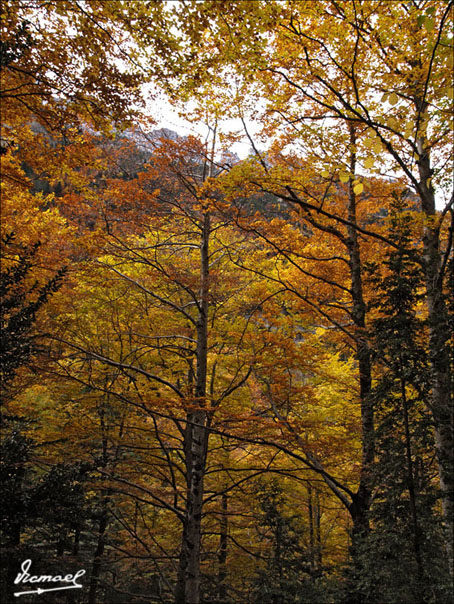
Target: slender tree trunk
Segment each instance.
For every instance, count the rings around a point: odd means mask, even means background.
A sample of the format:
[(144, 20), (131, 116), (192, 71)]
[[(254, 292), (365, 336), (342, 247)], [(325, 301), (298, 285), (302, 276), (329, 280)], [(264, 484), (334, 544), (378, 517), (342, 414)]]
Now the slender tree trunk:
[[(111, 489), (102, 489), (103, 496), (101, 510), (101, 514), (99, 520), (97, 538), (97, 543), (93, 558), (89, 589), (88, 604), (96, 604), (96, 594), (98, 586), (105, 546), (105, 541), (109, 515), (108, 509), (111, 493)], [(105, 421), (105, 404), (103, 403), (99, 410), (99, 415), (102, 434), (102, 467), (106, 468), (109, 460), (108, 451), (107, 429)], [(101, 480), (105, 480), (104, 474)]]
[(312, 488), (309, 482), (307, 485), (308, 501), (308, 509), (309, 531), (310, 555), (310, 561), (311, 575), (314, 579), (315, 571), (316, 558), (315, 551), (314, 521), (313, 505), (312, 496)]
[[(366, 305), (364, 301), (362, 275), (362, 265), (358, 238), (356, 208), (356, 196), (353, 185), (351, 176), (348, 185), (348, 219), (350, 223), (347, 227), (348, 236), (347, 243), (349, 258), (351, 281), (352, 309), (351, 313), (356, 333), (356, 355), (359, 373), (359, 394), (361, 409), (362, 452), (359, 489), (352, 499), (349, 510), (353, 522), (351, 555), (355, 569), (355, 576), (360, 576), (362, 571), (361, 552), (361, 545), (367, 537), (370, 529), (368, 516), (371, 496), (371, 472), (374, 460), (375, 450), (374, 423), (374, 410), (370, 395), (372, 382), (370, 350), (366, 330)], [(360, 604), (363, 600), (356, 588), (353, 584), (349, 602)], [(352, 150), (350, 157), (350, 171), (353, 176), (356, 171), (356, 153)], [(356, 137), (353, 124), (349, 123), (350, 141), (353, 150), (356, 144)]]
[(81, 530), (80, 526), (77, 526), (75, 530), (72, 552), (72, 556), (76, 556), (79, 554), (80, 540)]
[[(446, 551), (451, 574), (453, 576), (453, 547), (454, 483), (453, 477), (454, 463), (453, 414), (453, 395), (451, 391), (450, 364), (448, 341), (450, 332), (447, 310), (443, 293), (443, 275), (439, 230), (436, 220), (435, 199), (434, 190), (431, 183), (432, 171), (429, 151), (426, 147), (425, 137), (421, 137), (418, 142), (421, 208), (426, 218), (423, 237), (423, 265), (425, 276), (426, 296), (429, 320), (429, 349), (431, 369), (432, 393), (430, 407), (434, 422), (435, 443), (439, 474)], [(416, 99), (416, 105), (423, 118), (428, 108)]]
[[(183, 520), (181, 542), (179, 559), (177, 580), (175, 590), (175, 604), (185, 604), (185, 580), (187, 564), (188, 560), (186, 542), (187, 544), (187, 516), (186, 514)], [(186, 459), (186, 470), (188, 473), (188, 463)], [(189, 486), (187, 485), (187, 491)]]
[(321, 520), (319, 496), (318, 490), (314, 498), (312, 488), (309, 482), (307, 486), (308, 498), (309, 537), (310, 549), (310, 562), (311, 576), (313, 580), (320, 576), (322, 572), (321, 529)]
[(207, 433), (205, 426), (205, 412), (193, 413), (192, 442), (192, 455), (193, 461), (189, 478), (189, 496), (186, 514), (186, 540), (185, 544), (187, 563), (185, 571), (185, 604), (199, 604), (200, 598), (200, 555), (201, 525), (203, 498), (203, 485), (205, 469)]
[(227, 596), (226, 586), (227, 572), (227, 568), (226, 564), (227, 560), (228, 534), (228, 495), (224, 492), (221, 496), (221, 507), (220, 530), (219, 550), (218, 559), (218, 592), (220, 604), (225, 604)]
[(97, 544), (93, 559), (88, 598), (88, 604), (97, 604), (97, 599), (96, 599), (102, 563), (102, 559), (105, 547), (105, 539), (108, 522), (108, 511), (107, 507), (109, 498), (107, 496), (103, 501), (103, 509), (99, 520), (98, 531)]
[[(274, 551), (274, 565), (277, 569), (279, 578), (279, 586), (281, 593), (285, 593), (284, 575), (283, 571), (282, 552), (281, 548), (282, 540), (282, 521), (276, 505), (277, 522), (276, 523), (275, 536), (274, 540), (275, 544)], [(281, 604), (281, 601), (279, 600), (277, 595), (273, 595), (273, 604)]]
[(316, 545), (316, 570), (317, 576), (322, 576), (322, 554), (321, 531), (321, 511), (319, 491), (316, 491), (315, 510), (315, 523)]
[[(356, 198), (351, 177), (348, 186), (348, 218), (350, 223), (348, 227), (348, 248), (351, 277), (351, 289), (353, 305), (352, 310), (352, 316), (356, 330), (356, 354), (358, 363), (359, 375), (362, 433), (362, 454), (360, 480), (358, 491), (350, 509), (353, 522), (353, 542), (369, 532), (368, 512), (370, 504), (371, 486), (371, 470), (374, 460), (375, 441), (374, 436), (374, 411), (370, 395), (371, 387), (371, 368), (370, 351), (366, 331), (366, 307), (363, 295), (362, 268), (358, 238), (358, 233), (355, 227), (357, 223), (356, 210)], [(355, 175), (356, 167), (356, 155), (353, 150), (350, 157), (350, 172)], [(350, 123), (350, 141), (353, 148), (356, 143), (354, 127)]]
[(196, 351), (197, 361), (195, 393), (195, 399), (194, 404), (198, 407), (189, 416), (186, 432), (187, 437), (185, 442), (186, 462), (187, 498), (180, 557), (179, 574), (175, 600), (177, 604), (200, 604), (200, 558), (201, 526), (204, 486), (204, 478), (208, 445), (206, 397), (207, 363), (209, 271), (209, 248), (210, 218), (209, 213), (205, 213), (203, 217), (201, 249), (201, 262), (199, 312), (197, 324), (197, 347)]
[(59, 535), (57, 543), (57, 549), (56, 553), (57, 557), (63, 557), (64, 553), (67, 536), (67, 532), (66, 529), (62, 528)]

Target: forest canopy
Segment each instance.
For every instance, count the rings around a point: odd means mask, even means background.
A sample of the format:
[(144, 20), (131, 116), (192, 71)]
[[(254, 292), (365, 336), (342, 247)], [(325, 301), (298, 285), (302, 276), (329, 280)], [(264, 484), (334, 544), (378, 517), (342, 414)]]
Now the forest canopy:
[[(1, 317), (0, 321), (1, 453), (1, 590), (7, 601), (89, 604), (445, 604), (452, 601), (453, 555), (454, 232), (453, 165), (453, 0), (182, 0), (4, 0), (1, 9)], [(201, 135), (183, 135), (157, 119), (162, 107), (172, 108)], [(250, 150), (238, 157), (238, 142)]]

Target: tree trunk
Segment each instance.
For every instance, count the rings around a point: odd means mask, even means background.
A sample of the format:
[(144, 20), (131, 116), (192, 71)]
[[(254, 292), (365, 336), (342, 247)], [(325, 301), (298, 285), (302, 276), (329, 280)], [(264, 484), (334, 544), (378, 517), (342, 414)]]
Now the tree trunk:
[(315, 566), (316, 560), (315, 549), (314, 526), (314, 518), (312, 496), (312, 488), (309, 482), (307, 485), (308, 503), (309, 534), (310, 554), (310, 562), (311, 576), (314, 577), (315, 575)]
[[(362, 568), (361, 554), (362, 550), (361, 545), (367, 537), (370, 531), (368, 514), (370, 506), (371, 492), (371, 474), (375, 452), (374, 421), (374, 410), (370, 395), (372, 383), (370, 350), (366, 330), (366, 305), (364, 301), (362, 277), (362, 267), (358, 237), (356, 209), (356, 195), (353, 188), (352, 176), (348, 184), (348, 219), (350, 223), (347, 227), (348, 235), (347, 244), (351, 277), (351, 291), (353, 304), (351, 313), (356, 333), (356, 356), (358, 364), (360, 389), (359, 394), (361, 408), (362, 452), (360, 478), (358, 490), (348, 508), (353, 522), (351, 555), (356, 577), (361, 576)], [(352, 585), (352, 592), (349, 597), (349, 603), (360, 604), (363, 600), (355, 585)], [(356, 170), (356, 153), (352, 151), (350, 157), (350, 171), (353, 176)], [(350, 142), (353, 149), (356, 144), (356, 137), (353, 124), (349, 123)]]
[(63, 557), (64, 555), (65, 548), (67, 536), (67, 532), (66, 530), (62, 528), (59, 535), (57, 543), (56, 553), (57, 557)]
[[(175, 590), (175, 604), (185, 604), (185, 580), (187, 564), (187, 550), (186, 546), (187, 540), (186, 534), (187, 532), (187, 515), (185, 515), (183, 521), (181, 542), (179, 560), (177, 580)], [(188, 473), (188, 464), (186, 459), (186, 470)], [(188, 423), (187, 430), (189, 425)]]
[[(348, 238), (347, 243), (351, 275), (352, 315), (356, 330), (356, 354), (358, 363), (359, 375), (362, 433), (362, 453), (360, 483), (358, 490), (358, 499), (354, 506), (364, 506), (364, 510), (359, 512), (359, 516), (352, 517), (355, 523), (355, 518), (361, 517), (360, 525), (362, 530), (366, 528), (365, 521), (365, 513), (369, 509), (371, 488), (371, 478), (370, 474), (374, 460), (374, 411), (370, 396), (372, 382), (371, 377), (371, 368), (370, 351), (366, 331), (366, 306), (363, 295), (362, 268), (358, 238), (356, 210), (356, 197), (353, 186), (351, 177), (348, 184), (348, 219), (350, 223), (348, 227)], [(355, 175), (356, 167), (356, 154), (352, 151), (350, 159), (350, 172)], [(350, 140), (353, 148), (356, 144), (356, 140), (354, 128), (350, 123)]]
[(227, 572), (227, 568), (226, 564), (227, 560), (228, 528), (228, 495), (224, 492), (221, 496), (221, 507), (220, 530), (219, 550), (218, 559), (218, 592), (220, 604), (225, 604), (227, 596), (226, 586)]
[[(450, 385), (451, 381), (450, 374), (451, 370), (448, 343), (450, 331), (448, 316), (443, 290), (443, 282), (444, 278), (440, 248), (439, 231), (436, 220), (435, 197), (431, 182), (432, 172), (429, 152), (425, 147), (425, 138), (420, 138), (418, 142), (421, 208), (426, 218), (423, 239), (423, 267), (425, 276), (426, 294), (429, 322), (429, 350), (431, 370), (432, 392), (430, 407), (434, 423), (435, 442), (440, 484), (443, 520), (445, 535), (445, 546), (451, 575), (453, 575), (453, 522), (454, 508), (453, 504), (454, 492), (453, 474), (454, 466), (453, 411), (453, 400)], [(421, 106), (421, 115), (425, 114), (427, 107)]]
[[(351, 177), (348, 184), (348, 219), (351, 224), (347, 227), (348, 233), (347, 243), (351, 276), (352, 316), (356, 330), (356, 355), (358, 363), (359, 376), (362, 432), (362, 455), (360, 481), (356, 499), (352, 502), (350, 511), (352, 518), (354, 539), (369, 532), (367, 514), (370, 505), (371, 485), (371, 471), (374, 460), (374, 412), (370, 394), (372, 384), (370, 352), (366, 331), (366, 307), (363, 295), (362, 268), (358, 238), (356, 210), (356, 198)], [(353, 150), (350, 157), (350, 168), (351, 174), (355, 174), (356, 168), (356, 155)], [(350, 123), (350, 141), (353, 148), (356, 143), (354, 127)]]
[(186, 514), (186, 525), (185, 546), (187, 563), (185, 571), (185, 604), (199, 604), (200, 598), (200, 556), (201, 524), (203, 500), (203, 484), (205, 469), (207, 441), (207, 432), (205, 426), (205, 412), (197, 412), (192, 415), (193, 420), (191, 444), (192, 450), (192, 462), (189, 477), (188, 500)]
[(208, 445), (208, 419), (206, 405), (206, 399), (208, 320), (209, 268), (209, 250), (210, 216), (206, 212), (203, 217), (202, 231), (199, 312), (197, 324), (197, 348), (196, 352), (197, 362), (195, 392), (195, 402), (196, 410), (188, 415), (185, 444), (187, 493), (186, 507), (180, 556), (179, 574), (175, 597), (176, 604), (200, 604), (200, 557), (201, 525), (204, 489), (204, 478)]
[(88, 600), (88, 604), (97, 604), (96, 594), (98, 586), (103, 554), (104, 554), (105, 544), (105, 537), (108, 521), (108, 498), (105, 498), (103, 502), (103, 508), (99, 522), (98, 529), (97, 547), (94, 553), (90, 582)]
[(76, 556), (79, 554), (80, 540), (81, 530), (80, 526), (77, 526), (75, 530), (72, 552), (72, 556)]
[(321, 511), (319, 491), (316, 491), (315, 510), (315, 521), (316, 543), (316, 573), (319, 578), (322, 574), (322, 554), (321, 531)]

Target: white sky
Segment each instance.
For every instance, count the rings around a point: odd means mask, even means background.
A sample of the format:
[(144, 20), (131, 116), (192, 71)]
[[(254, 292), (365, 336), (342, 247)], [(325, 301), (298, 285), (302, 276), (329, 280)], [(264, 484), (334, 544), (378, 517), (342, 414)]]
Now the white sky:
[[(155, 128), (167, 128), (174, 131), (178, 134), (183, 136), (192, 135), (196, 136), (203, 140), (207, 137), (208, 131), (208, 126), (200, 121), (190, 122), (179, 114), (169, 101), (163, 97), (149, 103), (148, 108), (149, 114), (156, 120), (156, 124)], [(229, 151), (237, 154), (240, 159), (245, 159), (252, 151), (250, 142), (244, 133), (241, 141), (228, 146)], [(229, 119), (222, 122), (217, 130), (224, 132), (233, 131), (243, 132), (243, 126), (240, 120)], [(436, 205), (438, 210), (442, 210), (445, 206), (446, 201), (442, 191), (437, 191), (436, 200)], [(248, 131), (254, 139), (259, 131), (259, 126), (252, 121), (247, 123)], [(383, 177), (395, 177), (395, 173), (384, 170)], [(263, 146), (258, 141), (254, 141), (262, 150)], [(367, 179), (367, 171), (363, 174)], [(358, 173), (362, 174), (361, 169)]]
[[(147, 103), (147, 112), (156, 122), (155, 128), (167, 128), (174, 131), (181, 136), (193, 135), (204, 141), (209, 131), (208, 125), (201, 120), (190, 121), (180, 115), (178, 111), (162, 93), (156, 98)], [(218, 133), (225, 134), (232, 131), (239, 132), (241, 136), (239, 141), (228, 145), (228, 150), (237, 154), (240, 159), (246, 158), (251, 152), (251, 144), (244, 132), (243, 126), (240, 120), (230, 119), (221, 121), (218, 125)], [(248, 121), (247, 126), (250, 133), (254, 137), (259, 133), (260, 126)], [(189, 113), (194, 110), (194, 106), (188, 105), (188, 109)]]

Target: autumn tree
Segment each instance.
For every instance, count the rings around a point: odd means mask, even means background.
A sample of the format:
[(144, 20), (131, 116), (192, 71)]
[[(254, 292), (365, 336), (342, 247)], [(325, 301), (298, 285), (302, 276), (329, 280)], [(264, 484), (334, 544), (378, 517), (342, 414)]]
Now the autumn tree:
[[(367, 2), (265, 2), (225, 4), (216, 2), (172, 7), (171, 18), (179, 18), (181, 44), (193, 49), (195, 57), (192, 65), (185, 63), (188, 75), (180, 80), (179, 92), (186, 98), (195, 90), (217, 95), (217, 86), (223, 86), (219, 96), (227, 106), (226, 114), (245, 118), (250, 103), (262, 98), (263, 111), (256, 105), (265, 136), (274, 137), (283, 152), (287, 145), (300, 146), (302, 155), (316, 168), (321, 179), (345, 181), (355, 195), (361, 195), (365, 183), (355, 170), (356, 163), (365, 173), (400, 174), (414, 193), (424, 224), (424, 247), (420, 259), (424, 270), (430, 329), (429, 337), (432, 383), (429, 407), (434, 419), (435, 441), (443, 500), (443, 512), (446, 528), (446, 547), (452, 567), (452, 413), (445, 286), (447, 261), (450, 255), (452, 237), (443, 235), (443, 225), (452, 215), (452, 201), (449, 197), (448, 185), (452, 153), (450, 138), (452, 84), (450, 75), (452, 64), (452, 39), (449, 34), (452, 15), (452, 2), (393, 3), (388, 6)], [(323, 197), (311, 198), (301, 189), (280, 179), (280, 187), (264, 186), (316, 218), (325, 217), (332, 228), (342, 224), (351, 229), (350, 240), (366, 234), (350, 217), (325, 206)], [(342, 160), (333, 152), (340, 132), (346, 134), (349, 153)], [(435, 203), (436, 193), (447, 202), (444, 209), (438, 213)], [(372, 459), (372, 450), (366, 456), (366, 466)], [(172, 72), (172, 63), (166, 62), (167, 73)], [(237, 76), (232, 89), (232, 68)]]
[[(37, 463), (39, 446), (46, 440), (47, 426), (30, 420), (40, 400), (28, 397), (29, 408), (24, 404), (31, 385), (44, 368), (43, 352), (48, 299), (61, 283), (62, 270), (71, 252), (71, 233), (55, 206), (54, 195), (49, 194), (58, 180), (71, 174), (88, 158), (81, 150), (81, 128), (97, 128), (109, 131), (125, 117), (132, 99), (138, 100), (137, 87), (140, 78), (130, 70), (131, 63), (119, 39), (115, 39), (113, 7), (102, 2), (85, 6), (58, 2), (4, 2), (1, 8), (1, 73), (2, 245), (2, 316), (1, 335), (2, 357), (2, 413), (3, 423), (2, 476), (4, 483), (6, 541), (13, 547), (28, 546), (33, 539), (53, 542), (59, 525), (63, 534), (69, 526), (64, 515), (76, 514), (76, 503), (70, 512), (68, 506), (77, 469), (67, 467), (58, 460), (51, 467)], [(17, 570), (19, 557), (14, 552), (5, 557), (10, 572)], [(57, 483), (61, 497), (47, 497)], [(39, 192), (43, 182), (52, 184), (43, 194)], [(43, 532), (35, 532), (29, 527), (40, 523)], [(121, 68), (114, 61), (120, 57), (126, 61)], [(34, 364), (35, 377), (25, 366)], [(14, 583), (8, 576), (7, 594)], [(47, 508), (47, 515), (42, 515), (40, 507)]]
[[(55, 329), (56, 353), (62, 344), (68, 352), (59, 360), (57, 353), (55, 374), (61, 378), (65, 375), (117, 400), (128, 402), (145, 416), (143, 427), (129, 428), (125, 433), (143, 430), (150, 435), (150, 443), (129, 476), (123, 464), (98, 469), (109, 478), (109, 489), (115, 492), (126, 483), (133, 499), (145, 493), (148, 500), (171, 513), (182, 527), (175, 595), (176, 601), (193, 602), (198, 601), (200, 586), (200, 549), (205, 492), (204, 485), (211, 427), (228, 400), (231, 407), (225, 419), (241, 414), (241, 396), (246, 407), (251, 402), (246, 388), (256, 356), (264, 345), (253, 338), (253, 315), (260, 307), (260, 300), (274, 297), (273, 289), (260, 286), (252, 276), (238, 272), (230, 262), (231, 255), (248, 247), (247, 238), (231, 229), (221, 216), (214, 215), (204, 193), (204, 184), (213, 163), (206, 148), (195, 140), (173, 141), (162, 139), (152, 155), (147, 169), (131, 182), (112, 178), (104, 189), (98, 191), (102, 216), (95, 231), (87, 233), (86, 244), (104, 252), (86, 267), (87, 287), (77, 297), (90, 312), (70, 314)], [(136, 195), (149, 203), (148, 208), (138, 203), (135, 214), (137, 223), (128, 225), (128, 214), (122, 216), (118, 206), (119, 196), (126, 202)], [(119, 379), (102, 381), (103, 369), (107, 376), (112, 371)], [(98, 311), (92, 303), (97, 295), (103, 300)], [(136, 446), (129, 440), (121, 445), (123, 451)], [(112, 293), (104, 294), (102, 283), (109, 282)], [(157, 481), (160, 476), (167, 486), (162, 493)], [(154, 470), (150, 469), (150, 455), (155, 459)]]
[(120, 121), (130, 109), (129, 104), (134, 100), (138, 101), (138, 85), (140, 81), (140, 70), (133, 66), (133, 53), (129, 54), (127, 45), (118, 27), (118, 19), (124, 8), (109, 2), (74, 3), (68, 2), (2, 2), (2, 86), (0, 94), (2, 101), (2, 127), (6, 128), (3, 141), (5, 146), (17, 144), (15, 125), (19, 120), (37, 119), (49, 132), (63, 132), (83, 121), (99, 125), (103, 123), (109, 128)]

